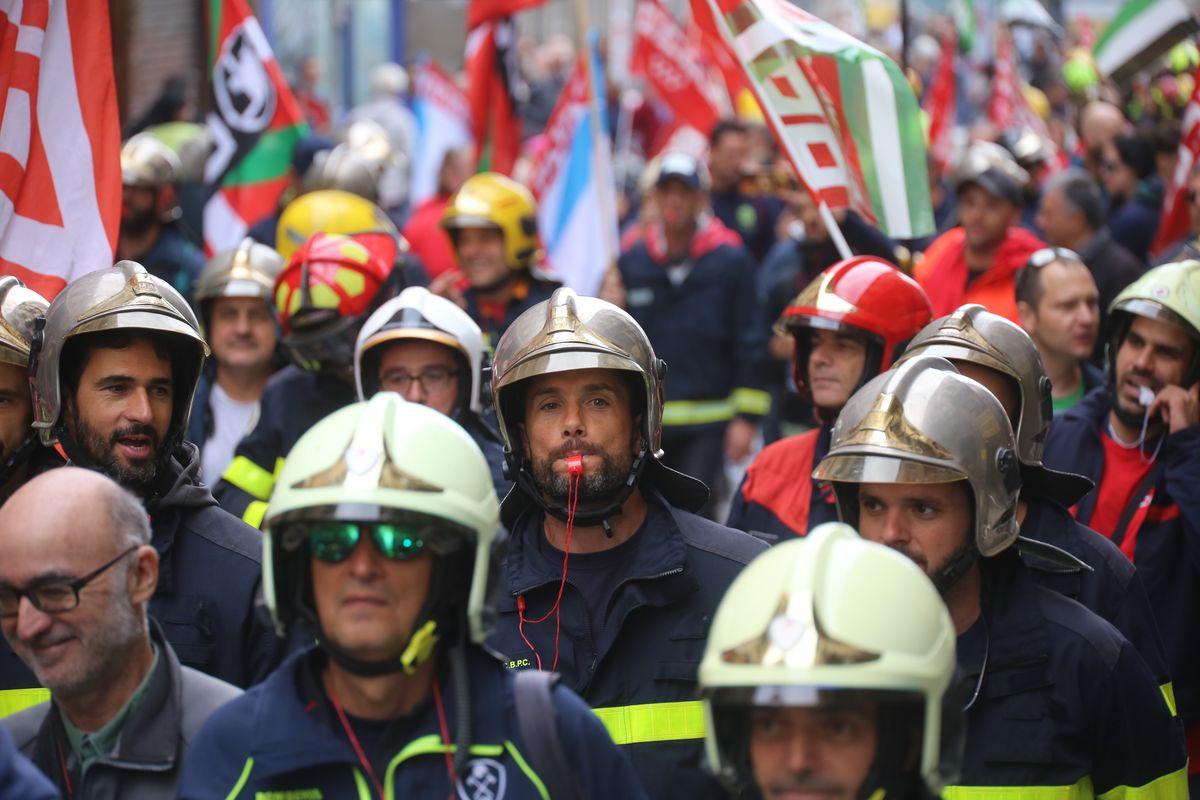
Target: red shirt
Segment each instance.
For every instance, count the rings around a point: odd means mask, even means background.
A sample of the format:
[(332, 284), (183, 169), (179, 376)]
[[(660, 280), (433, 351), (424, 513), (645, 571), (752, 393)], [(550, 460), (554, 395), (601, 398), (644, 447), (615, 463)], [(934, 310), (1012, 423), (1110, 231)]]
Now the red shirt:
[[(1101, 438), (1104, 454), (1104, 469), (1097, 488), (1097, 497), (1095, 509), (1087, 525), (1106, 536), (1112, 537), (1133, 492), (1152, 468), (1153, 463), (1143, 456), (1142, 447), (1124, 448), (1114, 441), (1107, 432), (1102, 432)], [(1137, 529), (1144, 517), (1144, 513), (1134, 515), (1120, 547), (1129, 559), (1133, 560)], [(1142, 505), (1149, 505), (1143, 500)]]
[(420, 258), (430, 279), (435, 278), (443, 273), (457, 268), (457, 263), (450, 239), (445, 230), (440, 225), (443, 214), (449, 200), (448, 195), (438, 195), (427, 200), (413, 211), (402, 232), (404, 237), (408, 240), (411, 250)]

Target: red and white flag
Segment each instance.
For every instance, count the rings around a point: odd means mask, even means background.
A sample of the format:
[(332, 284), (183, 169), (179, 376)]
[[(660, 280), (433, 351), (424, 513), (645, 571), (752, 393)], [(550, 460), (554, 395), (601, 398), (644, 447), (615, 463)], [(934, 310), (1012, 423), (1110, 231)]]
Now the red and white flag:
[(1189, 177), (1200, 156), (1200, 68), (1196, 73), (1197, 83), (1183, 115), (1181, 136), (1176, 167), (1165, 195), (1160, 225), (1150, 251), (1156, 254), (1183, 238), (1191, 229), (1187, 197)]
[(50, 299), (68, 282), (79, 275), (111, 266), (119, 223), (121, 195), (119, 122), (114, 79), (107, 3), (58, 0), (4, 1), (0, 5), (4, 28), (0, 41), (0, 272), (14, 275)]
[(634, 40), (631, 63), (631, 72), (642, 77), (655, 93), (672, 111), (678, 124), (691, 127), (706, 136), (720, 118), (720, 111), (711, 94), (712, 83), (702, 65), (704, 60), (699, 48), (659, 0), (639, 0), (634, 17)]
[(992, 91), (988, 106), (988, 119), (999, 132), (1013, 128), (1033, 130), (1053, 151), (1047, 162), (1049, 172), (1055, 172), (1068, 166), (1068, 161), (1055, 145), (1045, 121), (1031, 107), (1023, 89), (1024, 83), (1016, 70), (1011, 35), (1006, 27), (1001, 26), (997, 30)]

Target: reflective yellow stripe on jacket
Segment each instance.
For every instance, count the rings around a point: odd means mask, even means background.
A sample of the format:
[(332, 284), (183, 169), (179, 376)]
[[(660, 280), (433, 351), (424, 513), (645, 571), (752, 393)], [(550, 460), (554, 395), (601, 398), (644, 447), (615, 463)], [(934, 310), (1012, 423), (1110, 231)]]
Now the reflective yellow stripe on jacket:
[(249, 458), (240, 455), (235, 457), (222, 476), (222, 479), (258, 500), (268, 501), (276, 479), (284, 463), (284, 458), (277, 458), (274, 468), (274, 472), (270, 472)]
[(1094, 791), (1090, 777), (1085, 777), (1072, 786), (1021, 787), (1017, 786), (952, 786), (945, 789), (942, 796), (946, 800), (1039, 800), (1130, 800), (1188, 800), (1187, 769), (1183, 768), (1137, 787), (1119, 786), (1098, 795)]
[(701, 701), (681, 701), (601, 708), (592, 709), (618, 746), (639, 743), (697, 739), (703, 738), (705, 734), (703, 707)]
[(0, 718), (14, 714), (25, 709), (41, 703), (50, 700), (50, 694), (48, 690), (40, 687), (29, 688), (0, 690)]
[(1166, 702), (1168, 708), (1172, 717), (1177, 717), (1177, 708), (1173, 688), (1173, 683), (1169, 682), (1159, 686), (1160, 690)]
[(682, 426), (707, 424), (731, 420), (737, 414), (760, 416), (768, 414), (772, 402), (769, 393), (761, 390), (746, 388), (736, 388), (727, 400), (680, 400), (668, 401), (664, 404), (663, 415), (663, 425), (668, 426)]

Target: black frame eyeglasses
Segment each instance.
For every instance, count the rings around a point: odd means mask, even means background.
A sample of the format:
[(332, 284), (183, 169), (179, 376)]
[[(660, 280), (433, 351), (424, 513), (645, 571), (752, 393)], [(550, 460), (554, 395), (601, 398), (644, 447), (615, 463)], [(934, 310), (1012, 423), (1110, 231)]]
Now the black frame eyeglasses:
[(450, 381), (459, 377), (460, 371), (441, 366), (435, 366), (423, 370), (416, 375), (402, 371), (393, 371), (380, 376), (380, 385), (391, 384), (396, 388), (388, 390), (396, 391), (402, 395), (407, 394), (414, 380), (419, 383), (423, 392), (433, 394), (448, 388)]
[(90, 573), (74, 580), (69, 580), (54, 578), (35, 581), (35, 585), (25, 589), (0, 584), (0, 618), (13, 618), (19, 613), (21, 597), (28, 598), (31, 604), (40, 611), (47, 614), (65, 613), (78, 607), (80, 600), (79, 591), (125, 557), (139, 549), (140, 545), (133, 545)]

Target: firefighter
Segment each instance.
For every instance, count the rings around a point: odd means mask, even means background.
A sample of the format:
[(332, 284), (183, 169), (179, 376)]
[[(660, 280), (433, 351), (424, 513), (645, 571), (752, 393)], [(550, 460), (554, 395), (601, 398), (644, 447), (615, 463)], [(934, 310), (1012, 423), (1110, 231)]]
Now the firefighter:
[(784, 311), (777, 324), (778, 335), (791, 337), (794, 381), (801, 397), (814, 408), (816, 427), (766, 446), (753, 460), (732, 502), (727, 523), (731, 528), (772, 534), (779, 540), (805, 535), (813, 526), (837, 519), (832, 491), (818, 481), (802, 481), (796, 476), (808, 476), (827, 452), (833, 424), (846, 400), (866, 382), (889, 368), (908, 342), (933, 317), (929, 301), (919, 285), (892, 265), (874, 257), (857, 257), (842, 261), (820, 274)]

